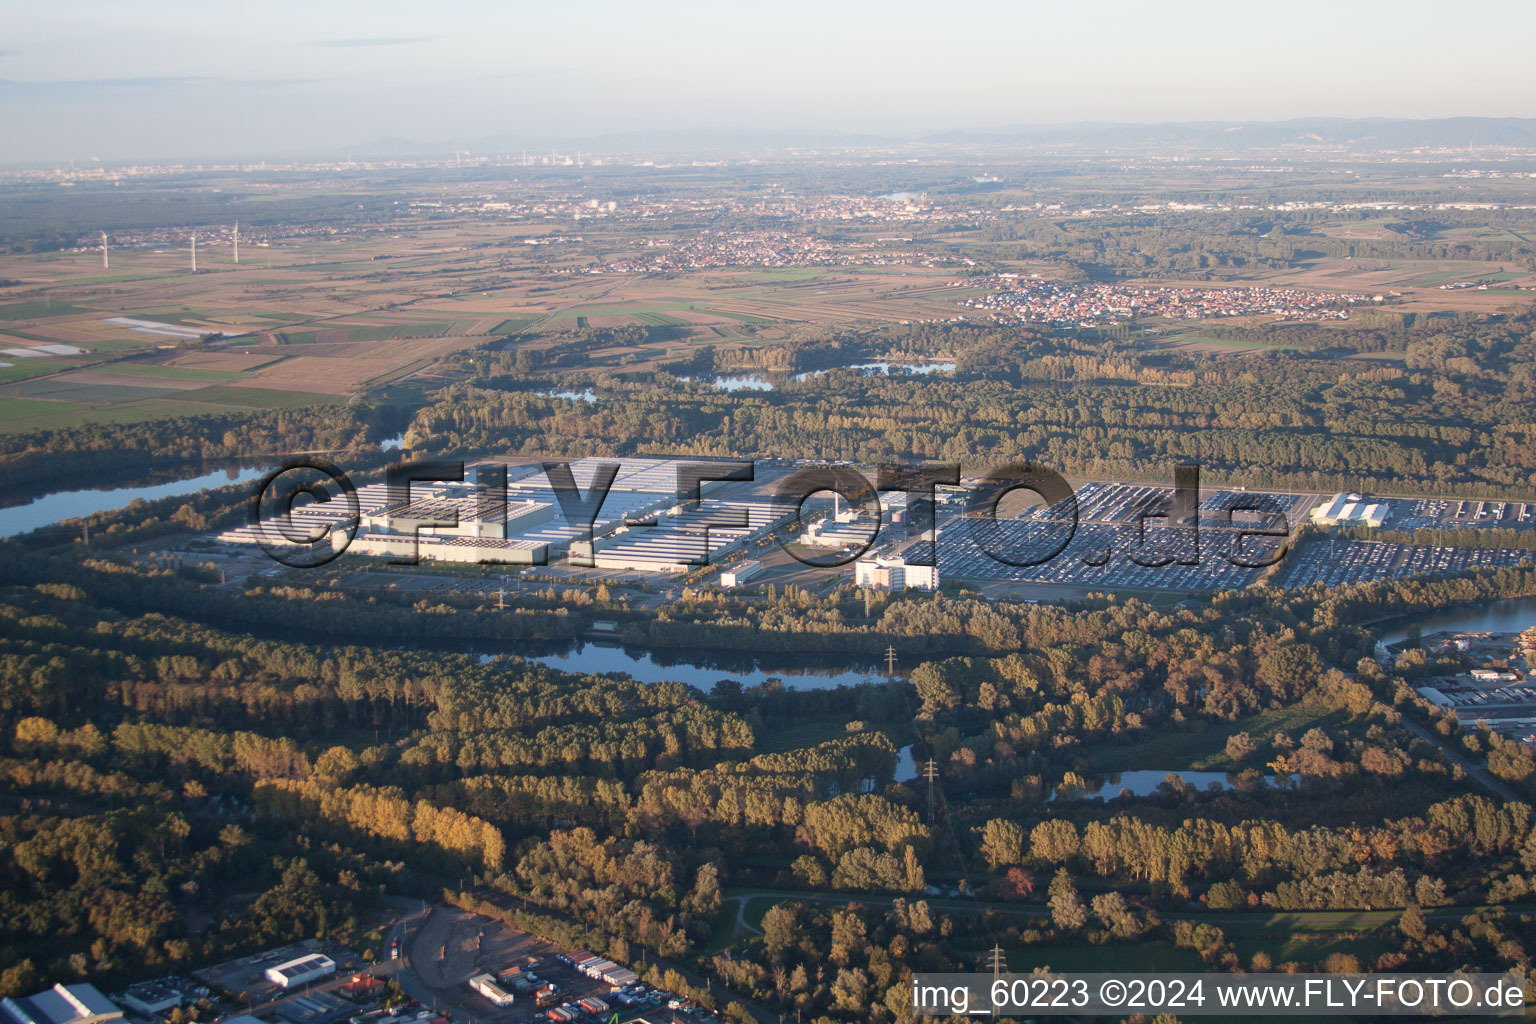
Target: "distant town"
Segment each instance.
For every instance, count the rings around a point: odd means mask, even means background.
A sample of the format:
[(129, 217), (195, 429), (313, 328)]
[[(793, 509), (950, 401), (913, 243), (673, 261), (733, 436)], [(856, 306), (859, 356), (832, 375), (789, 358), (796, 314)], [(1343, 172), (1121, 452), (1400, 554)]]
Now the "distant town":
[(1315, 292), (1302, 289), (1253, 286), (1238, 288), (1182, 288), (1061, 282), (1022, 277), (1016, 274), (1000, 274), (986, 282), (993, 287), (1004, 289), (964, 302), (970, 307), (991, 312), (999, 320), (1043, 324), (1057, 327), (1090, 326), (1149, 316), (1177, 319), (1204, 319), (1258, 315), (1293, 321), (1316, 322), (1348, 319), (1350, 306), (1384, 302), (1386, 297), (1379, 294)]

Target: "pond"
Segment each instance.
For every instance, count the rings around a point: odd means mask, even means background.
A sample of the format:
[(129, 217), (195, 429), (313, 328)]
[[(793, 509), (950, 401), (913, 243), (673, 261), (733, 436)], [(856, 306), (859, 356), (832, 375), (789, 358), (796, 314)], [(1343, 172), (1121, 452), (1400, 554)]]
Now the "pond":
[(155, 485), (66, 491), (47, 494), (25, 503), (0, 510), (0, 537), (11, 537), (42, 527), (100, 512), (122, 508), (137, 499), (149, 500), (196, 493), (208, 489), (257, 480), (266, 472), (261, 468), (219, 469), (197, 476)]
[(709, 378), (699, 378), (687, 375), (677, 376), (675, 379), (681, 382), (693, 382), (697, 380), (705, 380), (717, 389), (730, 392), (745, 391), (774, 391), (774, 384), (768, 379), (757, 374), (740, 374), (720, 376)]
[[(1207, 792), (1213, 785), (1220, 789), (1233, 788), (1233, 779), (1227, 773), (1190, 770), (1165, 771), (1148, 769), (1127, 771), (1109, 776), (1107, 780), (1096, 788), (1088, 788), (1073, 794), (1063, 794), (1059, 787), (1050, 799), (1114, 799), (1124, 790), (1129, 790), (1131, 795), (1141, 797), (1152, 795), (1171, 775), (1178, 777), (1198, 791)], [(1281, 784), (1277, 776), (1266, 775), (1262, 778), (1265, 786), (1276, 787)]]
[(921, 375), (953, 372), (957, 365), (951, 361), (930, 362), (913, 364), (894, 363), (887, 361), (874, 361), (818, 370), (807, 371), (795, 375), (793, 379), (797, 381), (803, 381), (837, 369), (846, 369), (858, 371), (868, 374), (879, 374), (888, 375), (894, 372)]
[(774, 387), (771, 381), (755, 375), (719, 376), (712, 381), (717, 389), (732, 392), (748, 390), (753, 391), (772, 391)]
[(1389, 646), (1406, 639), (1410, 627), (1417, 626), (1423, 635), (1446, 631), (1455, 632), (1517, 633), (1536, 625), (1536, 596), (1498, 600), (1478, 605), (1449, 609), (1420, 616), (1395, 619), (1391, 629), (1380, 638)]
[(583, 641), (567, 650), (550, 654), (523, 655), (530, 660), (566, 672), (595, 674), (621, 671), (641, 682), (679, 681), (708, 691), (721, 679), (735, 680), (745, 687), (755, 686), (771, 679), (779, 679), (787, 689), (828, 689), (840, 686), (884, 681), (885, 676), (872, 664), (845, 663), (835, 666), (825, 664), (825, 659), (796, 659), (792, 654), (776, 658), (690, 656), (687, 652), (627, 648)]

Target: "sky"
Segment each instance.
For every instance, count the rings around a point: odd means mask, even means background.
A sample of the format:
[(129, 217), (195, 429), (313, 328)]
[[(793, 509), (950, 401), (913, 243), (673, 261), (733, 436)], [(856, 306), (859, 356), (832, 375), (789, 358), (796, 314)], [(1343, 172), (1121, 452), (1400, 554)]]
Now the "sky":
[(382, 138), (456, 147), (497, 139), (583, 139), (612, 133), (720, 129), (745, 132), (914, 134), (1066, 122), (1269, 121), (1308, 116), (1534, 116), (1536, 84), (1528, 41), (1536, 37), (1536, 2), (1509, 0), (1462, 9), (1412, 0), (1249, 3), (1141, 2), (868, 3), (863, 0), (776, 0), (772, 3), (602, 0), (554, 5), (517, 2), (293, 0), (11, 0), (0, 14), (0, 163), (282, 156), (339, 157)]

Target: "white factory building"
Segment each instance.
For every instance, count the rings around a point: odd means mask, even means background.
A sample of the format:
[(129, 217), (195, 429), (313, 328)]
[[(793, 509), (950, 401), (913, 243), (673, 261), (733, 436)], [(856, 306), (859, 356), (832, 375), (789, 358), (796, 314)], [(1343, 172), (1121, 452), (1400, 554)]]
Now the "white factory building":
[(285, 989), (297, 987), (334, 974), (337, 968), (333, 960), (321, 954), (310, 954), (269, 968), (265, 972), (267, 979), (280, 987)]
[(470, 988), (496, 1006), (503, 1007), (511, 1005), (514, 1001), (514, 995), (502, 988), (490, 973), (482, 973), (468, 979), (467, 983)]
[[(224, 531), (215, 538), (226, 545), (284, 546), (283, 530), (298, 536), (321, 536), (331, 527), (331, 546), (345, 547), (349, 554), (404, 560), (525, 565), (551, 564), (569, 555), (605, 569), (680, 572), (706, 557), (714, 562), (790, 518), (794, 510), (757, 493), (747, 482), (702, 481), (699, 508), (679, 505), (679, 474), (683, 467), (710, 463), (708, 459), (586, 458), (569, 463), (579, 502), (586, 503), (601, 462), (618, 462), (620, 467), (592, 522), (588, 542), (586, 526), (569, 521), (548, 476), (539, 464), (506, 465), (505, 502), (489, 488), (470, 483), (412, 482), (408, 501), (381, 482), (357, 488), (356, 535), (348, 544), (345, 530), (351, 523), (351, 506), (344, 500), (301, 503), (292, 510), (291, 523), (269, 522), (257, 528), (242, 526)], [(486, 482), (485, 470), (502, 468), (488, 464), (473, 468), (480, 485)], [(715, 526), (713, 520), (743, 519), (743, 526)], [(429, 522), (453, 523), (442, 526), (420, 525)]]
[(611, 534), (596, 542), (593, 563), (597, 568), (642, 571), (682, 572), (716, 560), (743, 548), (748, 541), (791, 519), (795, 512), (794, 508), (769, 500), (732, 500), (705, 498), (693, 510), (675, 506), (659, 517), (655, 526), (620, 526)]
[(1376, 528), (1381, 527), (1390, 515), (1390, 507), (1384, 502), (1370, 502), (1358, 493), (1341, 493), (1336, 494), (1328, 501), (1312, 510), (1311, 521), (1318, 526), (1361, 525)]
[(903, 553), (887, 549), (885, 553), (863, 556), (855, 562), (855, 582), (857, 586), (875, 589), (890, 590), (916, 589), (935, 590), (939, 587), (939, 570), (937, 565), (910, 564)]
[(760, 560), (744, 560), (722, 570), (720, 576), (720, 587), (728, 589), (736, 587), (760, 575), (764, 568)]
[(361, 517), (362, 526), (369, 533), (409, 534), (418, 524), (441, 523), (446, 525), (420, 526), (421, 535), (504, 540), (553, 518), (556, 510), (553, 503), (509, 498), (505, 503), (471, 491), (460, 491), (456, 488), (440, 495), (425, 498), (413, 496), (411, 500), (365, 511)]
[(833, 550), (862, 547), (869, 543), (877, 525), (873, 519), (868, 517), (854, 517), (843, 520), (828, 518), (813, 523), (802, 532), (798, 539), (799, 543), (808, 547)]

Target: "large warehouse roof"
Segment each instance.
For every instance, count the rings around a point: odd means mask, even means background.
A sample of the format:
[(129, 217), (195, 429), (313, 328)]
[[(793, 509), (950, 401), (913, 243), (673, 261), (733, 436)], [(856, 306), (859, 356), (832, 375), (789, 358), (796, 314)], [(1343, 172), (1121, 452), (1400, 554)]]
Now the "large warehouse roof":
[(1329, 526), (1355, 524), (1380, 527), (1390, 515), (1390, 507), (1385, 503), (1368, 502), (1360, 493), (1340, 493), (1335, 495), (1327, 502), (1312, 510), (1311, 517), (1316, 524)]
[(92, 985), (83, 983), (71, 985), (56, 984), (52, 989), (27, 997), (7, 998), (0, 1001), (0, 1024), (93, 1024), (122, 1019), (122, 1010)]

